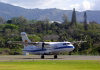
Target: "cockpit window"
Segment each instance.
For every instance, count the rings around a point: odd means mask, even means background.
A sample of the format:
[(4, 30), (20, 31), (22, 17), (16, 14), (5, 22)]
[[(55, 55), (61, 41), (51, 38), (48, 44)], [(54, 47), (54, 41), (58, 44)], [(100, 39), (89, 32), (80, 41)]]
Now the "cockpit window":
[(63, 43), (63, 45), (67, 45), (67, 43)]
[(67, 43), (67, 45), (70, 45), (70, 43)]
[(63, 43), (63, 45), (70, 45), (70, 43)]

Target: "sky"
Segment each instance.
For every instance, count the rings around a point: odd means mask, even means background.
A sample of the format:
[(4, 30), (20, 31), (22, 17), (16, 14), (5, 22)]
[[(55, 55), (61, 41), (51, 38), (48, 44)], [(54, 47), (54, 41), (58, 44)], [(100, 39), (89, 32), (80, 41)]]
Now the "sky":
[(56, 8), (66, 10), (72, 10), (73, 8), (77, 8), (75, 9), (79, 11), (90, 10), (100, 10), (100, 5), (99, 7), (100, 1), (100, 0), (0, 0), (0, 2), (2, 2), (10, 4), (17, 6), (18, 6), (30, 9), (38, 8), (42, 9), (51, 8)]

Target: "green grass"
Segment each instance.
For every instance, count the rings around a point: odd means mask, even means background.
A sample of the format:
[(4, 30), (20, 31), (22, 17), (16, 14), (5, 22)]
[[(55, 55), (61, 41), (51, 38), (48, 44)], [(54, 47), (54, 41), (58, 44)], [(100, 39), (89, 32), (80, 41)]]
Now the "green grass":
[(100, 61), (92, 60), (34, 60), (36, 61), (31, 61), (21, 62), (17, 61), (11, 62), (0, 62), (0, 70), (100, 70)]

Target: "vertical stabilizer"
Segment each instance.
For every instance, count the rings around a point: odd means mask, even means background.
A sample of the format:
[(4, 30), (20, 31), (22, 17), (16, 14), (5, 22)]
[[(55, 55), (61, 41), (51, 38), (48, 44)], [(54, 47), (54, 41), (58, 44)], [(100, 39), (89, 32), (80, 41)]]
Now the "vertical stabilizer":
[(25, 42), (31, 42), (27, 36), (28, 35), (24, 32), (21, 32), (22, 41)]

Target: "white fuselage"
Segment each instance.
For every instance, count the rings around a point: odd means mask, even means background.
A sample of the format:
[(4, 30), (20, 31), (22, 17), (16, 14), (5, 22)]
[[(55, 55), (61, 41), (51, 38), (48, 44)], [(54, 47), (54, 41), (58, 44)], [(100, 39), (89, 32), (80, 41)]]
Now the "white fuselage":
[(42, 43), (41, 43), (37, 45), (27, 45), (29, 44), (25, 45), (23, 46), (25, 46), (23, 50), (23, 51), (27, 53), (27, 52), (33, 54), (41, 54), (39, 55), (44, 54), (48, 54), (46, 55), (53, 54), (57, 54), (65, 52), (69, 52), (73, 51), (75, 47), (69, 42), (46, 42), (44, 43), (49, 43), (47, 46), (46, 44), (42, 50)]

